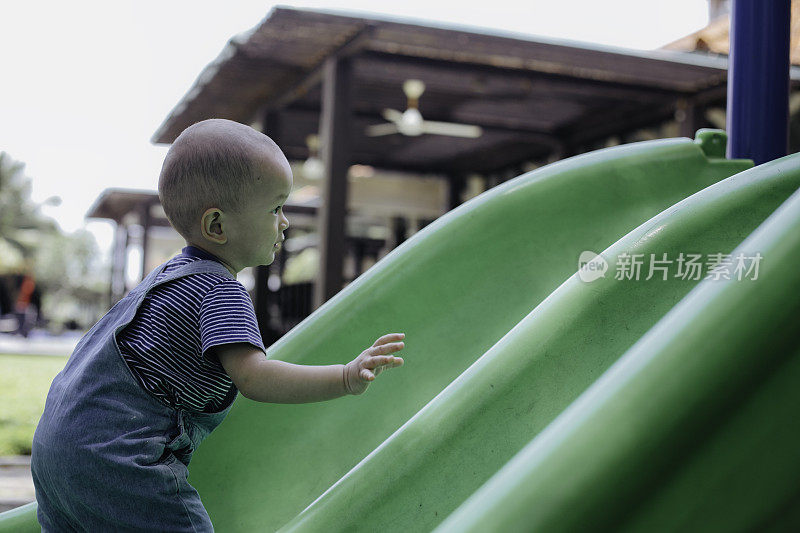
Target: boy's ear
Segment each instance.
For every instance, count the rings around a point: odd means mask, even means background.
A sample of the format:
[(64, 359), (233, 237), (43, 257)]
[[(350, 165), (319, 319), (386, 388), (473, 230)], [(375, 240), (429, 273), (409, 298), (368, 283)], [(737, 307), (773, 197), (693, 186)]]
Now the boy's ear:
[(203, 238), (208, 240), (215, 244), (225, 244), (227, 241), (227, 236), (224, 230), (223, 223), (224, 213), (218, 208), (208, 208), (203, 214), (201, 218), (201, 234)]

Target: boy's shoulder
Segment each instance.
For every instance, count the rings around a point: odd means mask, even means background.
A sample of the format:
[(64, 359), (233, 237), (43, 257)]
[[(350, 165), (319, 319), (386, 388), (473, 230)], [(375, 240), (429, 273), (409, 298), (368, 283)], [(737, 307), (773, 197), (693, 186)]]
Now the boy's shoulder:
[[(125, 299), (136, 298), (145, 292), (143, 305), (147, 308), (158, 309), (185, 310), (191, 313), (202, 313), (205, 309), (235, 306), (239, 311), (254, 307), (248, 290), (227, 269), (222, 262), (203, 250), (186, 247), (179, 253), (157, 267), (126, 295)], [(199, 262), (207, 263), (194, 270), (190, 266)], [(187, 266), (191, 268), (182, 272), (175, 272)]]
[(207, 258), (189, 254), (182, 253), (175, 256), (164, 263), (163, 268), (156, 278), (155, 283), (163, 280), (179, 269), (187, 265), (204, 261), (210, 265), (220, 265), (216, 268), (204, 269), (181, 276), (171, 281), (169, 285), (176, 286), (188, 286), (210, 290), (219, 284), (238, 286), (242, 284), (235, 278), (229, 275), (224, 268), (219, 262)]
[[(228, 329), (236, 329), (236, 319), (231, 317), (252, 316), (252, 322), (256, 323), (253, 302), (245, 286), (234, 277), (219, 269), (215, 268), (180, 276), (165, 283), (159, 284), (151, 291), (146, 305), (151, 309), (159, 309), (153, 315), (163, 319), (195, 322), (202, 330), (212, 322), (220, 322), (220, 316), (224, 314)], [(185, 265), (200, 261), (207, 258), (181, 254), (167, 261), (162, 274), (166, 276)], [(250, 326), (249, 321), (238, 325), (245, 329)]]
[[(243, 285), (231, 274), (227, 270), (222, 263), (210, 254), (187, 247), (180, 253), (162, 263), (140, 282), (127, 296), (131, 297), (145, 289), (152, 294), (164, 293), (166, 289), (175, 296), (186, 290), (196, 297), (200, 293), (205, 293), (221, 285), (246, 291)], [(164, 278), (169, 278), (182, 268), (200, 262), (204, 262), (213, 268), (190, 269), (191, 271), (169, 280)], [(146, 288), (151, 285), (150, 290)]]

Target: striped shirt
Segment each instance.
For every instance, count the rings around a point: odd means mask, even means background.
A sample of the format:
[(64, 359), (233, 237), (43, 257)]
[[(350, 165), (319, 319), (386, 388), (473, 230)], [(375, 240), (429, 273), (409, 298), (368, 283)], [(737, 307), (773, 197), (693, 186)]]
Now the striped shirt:
[[(220, 410), (228, 396), (236, 391), (235, 386), (217, 359), (208, 355), (209, 348), (228, 343), (245, 342), (265, 351), (250, 296), (240, 282), (214, 273), (197, 273), (178, 278), (155, 287), (147, 294), (133, 320), (118, 336), (118, 343), (122, 356), (141, 385), (163, 403), (171, 407), (198, 412), (212, 412)], [(200, 259), (219, 260), (214, 256), (196, 247), (186, 246), (180, 254), (168, 261), (157, 280), (179, 267)]]

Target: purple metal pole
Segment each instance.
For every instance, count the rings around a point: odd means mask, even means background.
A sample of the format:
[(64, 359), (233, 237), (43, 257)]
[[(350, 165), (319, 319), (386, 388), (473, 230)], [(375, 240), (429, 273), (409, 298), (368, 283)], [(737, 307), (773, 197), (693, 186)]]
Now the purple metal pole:
[(732, 0), (730, 35), (730, 54), (728, 71), (727, 104), (728, 158), (751, 158), (757, 165), (786, 155), (788, 148), (789, 42), (790, 14), (790, 0)]

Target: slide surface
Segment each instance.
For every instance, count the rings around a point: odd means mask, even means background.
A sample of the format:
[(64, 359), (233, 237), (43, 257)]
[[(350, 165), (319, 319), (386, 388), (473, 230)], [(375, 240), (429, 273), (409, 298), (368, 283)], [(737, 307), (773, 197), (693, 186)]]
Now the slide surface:
[[(731, 258), (760, 258), (758, 271), (736, 273), (736, 259), (699, 284), (627, 350), (610, 369), (441, 524), (435, 532), (492, 531), (571, 531), (591, 529), (622, 531), (795, 531), (800, 529), (800, 454), (800, 424), (796, 423), (800, 399), (800, 285), (800, 157), (794, 155), (746, 171), (694, 195), (651, 220), (603, 252), (609, 259), (636, 252), (694, 250), (730, 253)], [(559, 314), (574, 312), (570, 298), (592, 299), (602, 306), (636, 307), (640, 299), (639, 313), (647, 314), (646, 305), (671, 299), (676, 293), (665, 281), (651, 281), (652, 288), (630, 280), (599, 279), (589, 288), (574, 276), (550, 296)], [(630, 331), (643, 319), (626, 313), (613, 313), (616, 330)], [(554, 311), (540, 307), (529, 317), (531, 329), (541, 325), (541, 316)], [(578, 352), (562, 352), (559, 357), (580, 357)], [(529, 347), (543, 336), (529, 335)], [(767, 221), (750, 229), (766, 213)]]
[[(700, 504), (680, 522), (673, 510), (690, 484), (706, 471), (723, 472), (747, 445), (714, 468), (712, 455), (687, 455), (682, 447), (654, 462), (649, 454), (664, 450), (648, 440), (653, 419), (621, 432), (613, 430), (651, 409), (668, 420), (672, 409), (643, 400), (628, 406), (621, 384), (610, 378), (660, 326), (662, 345), (678, 327), (662, 325), (678, 309), (687, 317), (700, 307), (683, 305), (708, 283), (702, 280), (650, 277), (644, 265), (639, 279), (614, 279), (620, 256), (635, 255), (676, 258), (680, 253), (730, 254), (800, 186), (800, 161), (791, 157), (744, 172), (751, 163), (723, 159), (724, 133), (700, 132), (697, 140), (671, 139), (621, 146), (561, 161), (506, 182), (453, 210), (414, 235), (267, 350), (269, 357), (300, 364), (345, 364), (385, 332), (406, 332), (405, 366), (381, 375), (364, 395), (320, 403), (295, 405), (259, 404), (240, 397), (225, 422), (198, 448), (189, 473), (218, 531), (370, 531), (493, 530), (570, 529), (600, 518), (642, 530), (668, 516), (686, 526), (705, 511)], [(606, 276), (586, 283), (575, 273), (583, 251), (600, 252), (607, 263)], [(0, 515), (0, 531), (36, 530), (34, 504)], [(623, 435), (648, 441), (629, 468), (619, 468)], [(604, 385), (605, 397), (628, 409), (601, 425), (596, 389)], [(682, 403), (684, 418), (658, 428), (679, 441), (694, 411)], [(616, 491), (648, 486), (653, 497), (620, 509), (603, 502), (633, 502), (641, 489), (615, 500)], [(738, 414), (728, 392), (716, 413), (731, 425)], [(737, 291), (758, 291), (768, 276), (730, 285)], [(564, 513), (584, 490), (594, 491), (579, 513)], [(605, 437), (607, 454), (595, 457), (592, 430)], [(706, 405), (718, 390), (699, 387), (695, 404)], [(729, 307), (714, 307), (712, 317), (725, 324)], [(671, 485), (652, 481), (670, 464)], [(518, 494), (500, 501), (485, 496), (491, 490)], [(704, 347), (687, 344), (681, 354), (702, 355)], [(753, 391), (754, 412), (770, 425)], [(657, 378), (670, 383), (670, 365)], [(697, 424), (717, 420), (704, 411)], [(768, 388), (765, 373), (753, 382)], [(748, 340), (746, 327), (736, 331)]]

